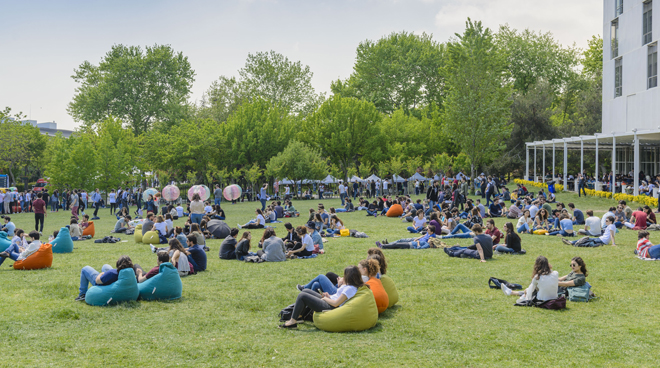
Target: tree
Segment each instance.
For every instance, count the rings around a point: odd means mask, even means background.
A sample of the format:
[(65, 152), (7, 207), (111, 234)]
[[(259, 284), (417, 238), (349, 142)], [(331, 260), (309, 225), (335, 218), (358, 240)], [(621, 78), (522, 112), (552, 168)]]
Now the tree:
[(292, 140), (283, 151), (271, 158), (267, 165), (268, 171), (274, 176), (281, 179), (286, 178), (302, 185), (302, 180), (306, 179), (313, 180), (320, 180), (326, 177), (327, 169), (327, 164), (321, 156), (319, 152), (296, 140)]
[(248, 96), (246, 91), (244, 83), (239, 82), (235, 77), (230, 77), (221, 76), (218, 80), (213, 82), (209, 88), (204, 94), (198, 110), (197, 117), (204, 119), (208, 118), (220, 123), (226, 122), (228, 118)]
[(381, 113), (391, 114), (400, 108), (407, 114), (412, 109), (434, 103), (438, 106), (442, 106), (444, 77), (439, 71), (443, 66), (444, 62), (443, 54), (445, 49), (443, 45), (432, 40), (432, 36), (427, 34), (417, 35), (405, 32), (391, 34), (377, 41), (367, 40), (359, 44), (356, 53), (356, 62), (350, 78), (344, 81), (338, 80), (333, 83), (331, 89), (334, 94), (340, 94), (346, 97), (355, 97), (372, 102)]
[(15, 170), (25, 169), (39, 161), (46, 146), (46, 138), (40, 134), (40, 129), (22, 121), (25, 117), (22, 113), (12, 114), (11, 109), (7, 106), (4, 110), (0, 110), (0, 168), (7, 169), (11, 183), (16, 183), (16, 179), (14, 175)]
[(307, 114), (315, 110), (323, 100), (323, 96), (316, 94), (311, 84), (313, 74), (308, 66), (304, 65), (299, 61), (293, 62), (283, 55), (271, 50), (270, 52), (258, 52), (254, 54), (248, 54), (245, 66), (239, 71), (241, 87), (249, 96), (262, 98), (288, 111), (298, 114)]
[(187, 58), (181, 52), (177, 53), (168, 45), (147, 46), (144, 51), (138, 46), (125, 46), (120, 44), (113, 46), (97, 66), (85, 60), (76, 70), (72, 77), (79, 85), (72, 101), (68, 106), (68, 111), (75, 121), (83, 122), (86, 126), (93, 126), (111, 115), (119, 118), (132, 129), (135, 135), (147, 132), (155, 121), (164, 121), (170, 125), (184, 117), (187, 110), (186, 103), (195, 74)]
[(449, 91), (445, 103), (445, 124), (446, 132), (469, 158), (471, 163), (471, 178), (475, 173), (475, 168), (497, 155), (504, 146), (504, 138), (508, 136), (511, 129), (508, 121), (511, 115), (510, 106), (511, 87), (507, 83), (509, 75), (506, 69), (505, 55), (495, 46), (493, 33), (487, 28), (483, 28), (481, 22), (473, 22), (468, 18), (465, 31), (462, 35), (456, 34), (457, 40), (448, 44), (448, 56), (445, 71)]
[(380, 114), (371, 102), (336, 95), (323, 103), (319, 109), (304, 122), (303, 130), (297, 138), (313, 147), (320, 149), (322, 154), (333, 163), (338, 164), (345, 180), (347, 179), (347, 172), (349, 167), (354, 164), (359, 168), (359, 163), (363, 160), (371, 162), (377, 162), (382, 159), (382, 144), (379, 124), (382, 118)]

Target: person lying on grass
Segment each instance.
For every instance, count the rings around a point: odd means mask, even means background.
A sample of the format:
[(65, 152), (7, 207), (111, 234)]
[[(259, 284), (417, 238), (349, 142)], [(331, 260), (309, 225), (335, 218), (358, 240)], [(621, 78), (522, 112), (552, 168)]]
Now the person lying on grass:
[(144, 271), (139, 265), (135, 264), (136, 274), (137, 283), (141, 283), (155, 276), (159, 273), (159, 266), (163, 263), (169, 262), (170, 258), (169, 254), (165, 251), (159, 251), (157, 254), (157, 265), (148, 272), (144, 274)]
[(14, 261), (19, 261), (24, 260), (39, 250), (41, 246), (40, 233), (34, 230), (27, 235), (30, 237), (31, 241), (25, 248), (21, 248), (17, 246), (10, 245), (8, 249), (0, 253), (0, 258), (2, 258), (0, 265), (6, 258), (10, 258)]
[[(594, 238), (589, 238), (589, 242), (587, 244), (583, 244), (582, 246), (589, 247), (596, 247), (602, 245), (608, 245), (611, 241), (612, 246), (616, 246), (615, 239), (616, 227), (614, 224), (614, 217), (609, 215), (606, 219), (606, 227), (603, 233), (600, 237)], [(569, 245), (575, 245), (577, 241), (570, 241), (562, 237), (562, 243)]]
[(559, 282), (558, 272), (552, 270), (552, 267), (547, 258), (543, 256), (538, 256), (535, 262), (533, 273), (532, 282), (526, 290), (522, 291), (514, 291), (509, 288), (503, 283), (501, 284), (501, 288), (505, 294), (509, 296), (511, 295), (520, 296), (520, 300), (533, 300), (535, 296), (539, 300), (543, 301), (557, 299)]
[(116, 269), (114, 269), (108, 264), (103, 265), (100, 273), (90, 266), (86, 266), (81, 269), (79, 294), (75, 301), (84, 301), (90, 283), (92, 286), (105, 285), (110, 285), (118, 280), (119, 271), (129, 268), (133, 268), (133, 264), (131, 258), (128, 256), (121, 256), (116, 263)]
[(504, 227), (506, 235), (505, 240), (505, 244), (500, 245), (494, 244), (493, 246), (493, 250), (503, 253), (519, 253), (521, 250), (521, 240), (518, 234), (514, 232), (513, 224), (511, 222), (507, 222)]
[(351, 299), (357, 292), (358, 288), (364, 284), (358, 267), (354, 266), (345, 267), (343, 278), (338, 278), (338, 288), (335, 294), (323, 293), (322, 295), (309, 289), (304, 289), (299, 293), (295, 302), (292, 317), (293, 318), (278, 327), (283, 328), (292, 329), (297, 328), (297, 323), (304, 323), (304, 321), (298, 321), (304, 308), (308, 307), (315, 312), (320, 312), (333, 309), (340, 307), (347, 301)]
[(654, 245), (650, 242), (649, 237), (649, 232), (645, 230), (638, 231), (638, 240), (637, 247), (635, 253), (639, 256), (643, 258), (660, 259), (660, 245)]
[(471, 230), (474, 235), (474, 245), (467, 247), (456, 246), (448, 248), (444, 248), (445, 253), (451, 257), (471, 258), (478, 259), (482, 262), (486, 262), (486, 260), (492, 258), (493, 246), (493, 239), (490, 235), (483, 234), (483, 230), (481, 226), (477, 224), (474, 224)]
[(431, 238), (436, 238), (434, 225), (429, 225), (426, 234), (416, 238), (411, 238), (401, 239), (396, 241), (392, 243), (388, 243), (386, 238), (383, 242), (376, 242), (376, 244), (379, 248), (386, 249), (425, 249), (430, 248), (428, 241)]

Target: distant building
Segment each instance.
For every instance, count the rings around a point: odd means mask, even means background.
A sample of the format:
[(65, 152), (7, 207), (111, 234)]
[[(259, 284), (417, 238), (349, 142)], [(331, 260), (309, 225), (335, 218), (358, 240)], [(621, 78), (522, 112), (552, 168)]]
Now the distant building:
[(51, 122), (38, 123), (37, 120), (21, 120), (25, 124), (29, 124), (38, 128), (39, 128), (42, 135), (46, 135), (51, 137), (55, 137), (58, 132), (61, 132), (64, 138), (69, 138), (73, 132), (69, 130), (57, 129), (57, 125), (55, 121)]

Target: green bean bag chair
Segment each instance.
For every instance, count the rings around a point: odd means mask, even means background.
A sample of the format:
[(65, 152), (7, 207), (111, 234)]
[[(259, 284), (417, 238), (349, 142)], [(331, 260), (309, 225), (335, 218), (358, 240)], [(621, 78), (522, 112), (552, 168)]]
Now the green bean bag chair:
[(66, 227), (62, 227), (59, 231), (57, 237), (49, 243), (53, 246), (52, 249), (53, 253), (71, 253), (73, 250), (73, 241), (70, 235), (70, 230)]
[(355, 296), (350, 299), (342, 306), (328, 311), (320, 312), (315, 312), (313, 318), (315, 326), (322, 330), (330, 332), (340, 332), (363, 331), (371, 328), (376, 325), (378, 318), (378, 311), (374, 296), (370, 289), (366, 286), (362, 286), (358, 290)]
[(121, 302), (137, 300), (139, 293), (138, 286), (134, 270), (131, 267), (126, 269), (122, 269), (119, 273), (117, 281), (109, 285), (92, 286), (87, 292), (85, 298), (86, 303), (90, 305), (97, 306), (113, 305)]
[(388, 308), (391, 307), (398, 302), (399, 297), (397, 289), (393, 281), (389, 276), (385, 275), (381, 275), (380, 279), (383, 286), (389, 298), (389, 303)]
[(182, 283), (177, 269), (169, 262), (160, 264), (159, 269), (159, 273), (151, 278), (143, 282), (138, 284), (140, 299), (147, 300), (170, 300), (182, 298)]
[(144, 234), (142, 238), (142, 242), (146, 244), (160, 244), (159, 232), (157, 231), (149, 231)]
[(7, 237), (7, 233), (3, 231), (0, 231), (0, 252), (2, 252), (6, 250), (11, 244), (11, 239), (10, 241)]
[(134, 233), (134, 239), (136, 243), (142, 243), (143, 239), (142, 230), (142, 224), (138, 224), (135, 228)]

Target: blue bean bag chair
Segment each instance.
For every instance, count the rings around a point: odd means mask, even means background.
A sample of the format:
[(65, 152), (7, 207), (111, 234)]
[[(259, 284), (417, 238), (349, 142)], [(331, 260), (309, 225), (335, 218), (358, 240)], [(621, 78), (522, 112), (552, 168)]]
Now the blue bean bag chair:
[(63, 226), (59, 231), (58, 236), (49, 243), (53, 246), (52, 249), (53, 253), (71, 253), (73, 250), (73, 241), (70, 235), (69, 229)]
[(182, 298), (182, 283), (177, 269), (169, 262), (160, 264), (159, 269), (159, 273), (151, 278), (138, 285), (139, 293), (141, 300), (170, 300)]
[(134, 270), (131, 268), (120, 270), (117, 281), (109, 285), (94, 286), (88, 289), (85, 298), (86, 303), (90, 305), (97, 306), (113, 305), (121, 302), (138, 300), (139, 291)]
[(11, 244), (11, 239), (10, 241), (7, 237), (7, 233), (3, 231), (0, 231), (0, 252), (2, 252), (6, 250)]

